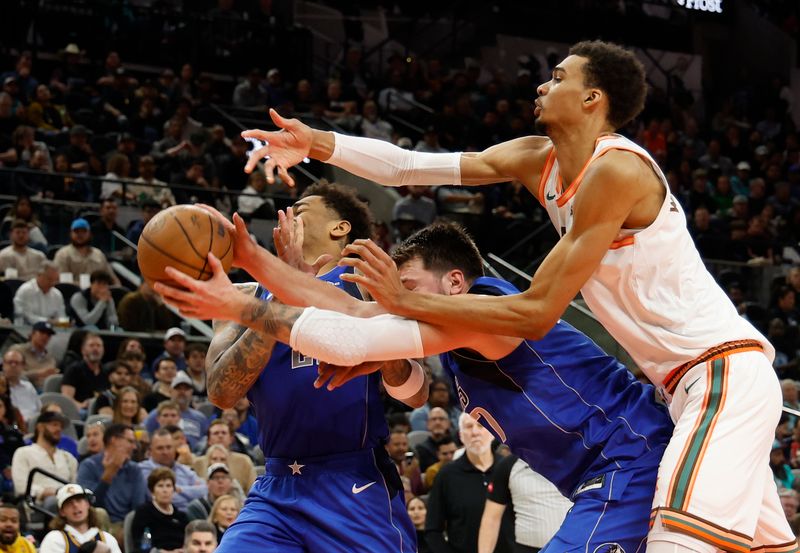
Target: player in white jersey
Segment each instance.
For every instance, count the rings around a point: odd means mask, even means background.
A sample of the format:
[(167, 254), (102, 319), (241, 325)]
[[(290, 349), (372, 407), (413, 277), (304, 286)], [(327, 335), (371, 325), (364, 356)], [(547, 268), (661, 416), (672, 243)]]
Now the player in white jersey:
[(668, 400), (677, 427), (660, 467), (648, 553), (732, 551), (798, 552), (798, 545), (783, 515), (767, 463), (773, 434), (780, 415), (781, 393), (771, 362), (774, 350), (763, 336), (737, 314), (731, 304), (706, 270), (686, 229), (684, 213), (669, 192), (663, 175), (647, 152), (613, 133), (642, 111), (646, 89), (643, 67), (628, 50), (598, 41), (578, 43), (552, 72), (552, 79), (538, 87), (534, 113), (547, 136), (518, 138), (477, 153), (432, 154), (406, 151), (384, 142), (312, 130), (297, 120), (287, 120), (270, 111), (280, 132), (246, 131), (243, 136), (269, 142), (254, 152), (245, 169), (249, 172), (265, 156), (268, 182), (277, 170), (285, 182), (293, 182), (286, 169), (311, 156), (385, 185), (489, 184), (519, 179), (547, 208), (562, 237), (535, 273), (530, 289), (521, 295), (500, 297), (438, 296), (407, 292), (394, 273), (372, 269), (368, 243), (350, 244), (345, 253), (363, 256), (343, 260), (364, 273), (351, 276), (391, 312), (430, 323), (495, 334), (539, 339), (553, 326), (579, 291), (606, 328), (628, 351)]

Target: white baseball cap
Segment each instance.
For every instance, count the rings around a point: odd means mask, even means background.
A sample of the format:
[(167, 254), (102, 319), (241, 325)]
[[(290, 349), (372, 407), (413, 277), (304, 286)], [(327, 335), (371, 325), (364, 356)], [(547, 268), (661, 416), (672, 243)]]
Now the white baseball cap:
[(178, 371), (176, 375), (171, 382), (171, 388), (175, 388), (181, 384), (185, 384), (191, 387), (194, 385), (190, 377), (183, 371)]
[(176, 336), (179, 336), (185, 339), (185, 332), (181, 328), (177, 327), (173, 327), (168, 329), (165, 333), (164, 337), (164, 341), (167, 341)]
[(89, 499), (89, 496), (93, 495), (92, 491), (79, 485), (74, 483), (70, 483), (63, 486), (59, 489), (56, 495), (58, 508), (60, 509), (66, 501), (74, 497), (83, 496)]

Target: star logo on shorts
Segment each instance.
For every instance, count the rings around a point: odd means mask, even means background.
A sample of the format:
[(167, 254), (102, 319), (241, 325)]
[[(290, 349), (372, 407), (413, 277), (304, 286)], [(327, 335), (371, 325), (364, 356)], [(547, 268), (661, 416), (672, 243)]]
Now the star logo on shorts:
[(295, 460), (293, 464), (286, 465), (292, 470), (292, 475), (302, 475), (301, 470), (306, 465), (298, 464), (296, 460)]

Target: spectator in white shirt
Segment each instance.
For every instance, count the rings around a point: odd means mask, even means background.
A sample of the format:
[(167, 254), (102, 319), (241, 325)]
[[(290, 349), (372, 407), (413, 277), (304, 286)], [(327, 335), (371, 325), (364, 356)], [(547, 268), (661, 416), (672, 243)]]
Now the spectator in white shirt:
[(10, 394), (12, 404), (19, 410), (26, 422), (38, 414), (41, 407), (41, 401), (34, 386), (27, 380), (22, 378), (25, 367), (25, 361), (22, 353), (15, 350), (7, 350), (3, 356), (3, 372), (6, 377)]
[(52, 323), (66, 317), (64, 300), (61, 293), (55, 286), (59, 280), (59, 272), (57, 266), (52, 262), (46, 261), (42, 263), (37, 277), (22, 284), (15, 294), (13, 302), (16, 324), (31, 325), (40, 321), (47, 321)]
[[(45, 412), (38, 417), (34, 434), (35, 443), (29, 446), (22, 447), (16, 450), (12, 460), (12, 475), (15, 493), (19, 495), (25, 493), (29, 475), (33, 468), (40, 468), (69, 482), (76, 481), (78, 464), (76, 459), (70, 453), (56, 447), (60, 440), (64, 426), (70, 422), (63, 415), (53, 412)], [(35, 474), (30, 491), (32, 496), (36, 498), (37, 503), (44, 503), (45, 508), (55, 507), (55, 493), (62, 483), (40, 474)]]
[(46, 257), (42, 252), (28, 247), (30, 239), (30, 229), (27, 222), (17, 219), (12, 224), (10, 236), (11, 244), (0, 251), (0, 273), (4, 274), (7, 268), (15, 269), (17, 274), (15, 278), (26, 280), (34, 278), (37, 274), (42, 263), (46, 261)]
[(264, 192), (267, 184), (264, 173), (260, 171), (253, 171), (249, 176), (247, 186), (242, 190), (242, 194), (238, 198), (238, 210), (239, 214), (245, 217), (252, 217), (257, 211), (267, 219), (275, 217), (275, 208), (273, 200), (264, 196)]
[(58, 514), (50, 523), (51, 531), (43, 538), (38, 553), (62, 553), (73, 549), (69, 542), (79, 545), (92, 541), (98, 540), (106, 544), (112, 553), (122, 553), (117, 540), (110, 534), (99, 529), (96, 512), (89, 499), (92, 495), (92, 491), (74, 483), (70, 483), (60, 488), (57, 493)]

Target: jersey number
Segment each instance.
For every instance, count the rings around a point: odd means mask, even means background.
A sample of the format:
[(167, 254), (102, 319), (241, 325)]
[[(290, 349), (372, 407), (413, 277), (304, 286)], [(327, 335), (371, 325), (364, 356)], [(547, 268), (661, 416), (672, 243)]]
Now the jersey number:
[(488, 425), (495, 433), (504, 444), (506, 441), (506, 434), (500, 425), (492, 415), (482, 407), (476, 407), (469, 412), (469, 415), (479, 422), (481, 422), (482, 417), (485, 421), (484, 426)]

